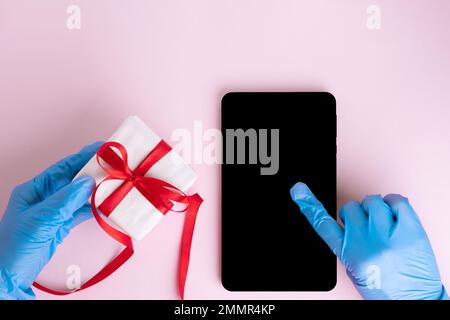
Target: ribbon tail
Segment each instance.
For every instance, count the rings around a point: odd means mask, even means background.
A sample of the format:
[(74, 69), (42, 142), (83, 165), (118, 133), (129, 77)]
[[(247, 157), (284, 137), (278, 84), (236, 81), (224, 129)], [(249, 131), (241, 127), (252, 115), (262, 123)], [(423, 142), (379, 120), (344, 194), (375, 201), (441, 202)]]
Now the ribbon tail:
[(181, 243), (180, 254), (179, 272), (178, 285), (180, 298), (184, 301), (184, 293), (189, 264), (191, 247), (194, 229), (198, 210), (203, 200), (199, 194), (195, 194), (190, 197), (190, 204), (189, 209), (184, 213), (186, 214), (184, 224)]
[(134, 251), (132, 247), (127, 247), (117, 256), (95, 275), (81, 286), (80, 288), (70, 291), (61, 291), (53, 289), (36, 282), (33, 283), (33, 286), (40, 290), (50, 294), (61, 296), (67, 295), (73, 293), (86, 289), (94, 285), (108, 277), (127, 261), (133, 254)]

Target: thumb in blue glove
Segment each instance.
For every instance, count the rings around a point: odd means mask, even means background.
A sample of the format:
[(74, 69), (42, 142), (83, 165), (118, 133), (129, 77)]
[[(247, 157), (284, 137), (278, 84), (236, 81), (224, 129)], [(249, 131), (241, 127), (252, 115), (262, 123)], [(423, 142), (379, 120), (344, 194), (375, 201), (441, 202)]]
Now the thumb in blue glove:
[(96, 143), (85, 148), (78, 153), (68, 157), (55, 164), (33, 179), (16, 187), (12, 193), (6, 210), (0, 225), (0, 298), (7, 299), (26, 299), (35, 298), (31, 286), (38, 275), (54, 254), (56, 247), (74, 227), (92, 216), (88, 201), (95, 183), (91, 177), (81, 177), (73, 181), (72, 180), (77, 173), (97, 151), (102, 143)]
[(430, 243), (417, 215), (411, 206), (407, 198), (392, 193), (383, 198), (379, 195), (367, 196), (361, 203), (355, 202), (349, 202), (340, 209), (339, 216), (344, 226), (339, 225), (330, 215), (305, 184), (300, 182), (291, 187), (291, 196), (314, 229), (341, 261), (344, 265), (350, 278), (364, 299), (443, 299), (448, 298), (442, 284), (436, 261)]

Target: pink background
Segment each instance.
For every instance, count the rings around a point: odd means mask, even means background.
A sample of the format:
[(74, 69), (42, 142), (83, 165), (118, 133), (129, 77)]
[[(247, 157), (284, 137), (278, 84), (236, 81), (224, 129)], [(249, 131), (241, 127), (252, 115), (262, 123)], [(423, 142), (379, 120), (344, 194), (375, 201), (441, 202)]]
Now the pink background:
[[(339, 148), (338, 158), (339, 204), (352, 199), (360, 200), (366, 194), (396, 192), (405, 194), (411, 199), (421, 218), (434, 248), (444, 282), (450, 287), (450, 220), (448, 202), (450, 191), (450, 58), (449, 32), (450, 24), (450, 1), (376, 0), (382, 11), (382, 29), (377, 32), (366, 28), (366, 9), (373, 1), (359, 0), (326, 1), (322, 0), (235, 0), (221, 1), (201, 0), (179, 1), (60, 0), (46, 1), (0, 0), (0, 133), (1, 207), (5, 206), (10, 191), (18, 183), (33, 176), (51, 163), (95, 140), (107, 138), (127, 115), (137, 114), (164, 138), (169, 140), (172, 131), (177, 128), (193, 129), (193, 120), (202, 120), (205, 128), (219, 127), (220, 98), (228, 91), (262, 90), (293, 91), (331, 91), (337, 99)], [(211, 165), (193, 165), (201, 178), (195, 188), (206, 200), (198, 219), (186, 296), (190, 299), (239, 299), (243, 298), (294, 299), (359, 299), (341, 265), (338, 269), (338, 284), (332, 292), (312, 293), (232, 293), (225, 290), (220, 283), (220, 167)], [(183, 216), (172, 213), (139, 245), (135, 257), (113, 276), (95, 287), (63, 299), (107, 299), (112, 298), (177, 299), (176, 280), (178, 252)], [(103, 265), (119, 248), (91, 221), (75, 230), (58, 250), (54, 259), (41, 275), (40, 280), (56, 286), (65, 284), (65, 268), (72, 264), (80, 265), (85, 279)], [(82, 30), (70, 31), (66, 28), (66, 9), (71, 3), (81, 6)], [(39, 299), (56, 298), (35, 290)]]

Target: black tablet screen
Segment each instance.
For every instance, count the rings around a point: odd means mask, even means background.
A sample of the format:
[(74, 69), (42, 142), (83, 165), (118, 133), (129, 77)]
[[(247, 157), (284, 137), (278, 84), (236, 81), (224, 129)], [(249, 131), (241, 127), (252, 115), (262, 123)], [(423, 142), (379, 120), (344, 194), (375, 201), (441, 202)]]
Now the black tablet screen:
[(336, 213), (336, 106), (334, 97), (328, 93), (227, 93), (222, 100), (223, 163), (222, 168), (222, 281), (225, 288), (232, 291), (324, 291), (333, 289), (336, 282), (336, 258), (326, 245), (317, 235), (290, 196), (289, 190), (299, 180), (308, 185), (332, 216)]

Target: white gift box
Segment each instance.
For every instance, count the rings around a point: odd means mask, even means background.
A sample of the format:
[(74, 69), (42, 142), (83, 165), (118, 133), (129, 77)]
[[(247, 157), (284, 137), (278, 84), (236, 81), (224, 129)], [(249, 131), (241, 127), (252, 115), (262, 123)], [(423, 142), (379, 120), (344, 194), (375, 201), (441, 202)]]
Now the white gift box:
[[(119, 228), (135, 240), (139, 241), (146, 235), (160, 222), (164, 215), (157, 209), (134, 187), (122, 200), (116, 208), (104, 219)], [(126, 149), (128, 154), (128, 164), (131, 170), (134, 170), (147, 156), (162, 139), (150, 129), (141, 119), (136, 116), (129, 116), (121, 125), (108, 140), (121, 143)], [(197, 178), (196, 174), (188, 164), (175, 152), (171, 150), (155, 164), (151, 168), (145, 175), (151, 177), (160, 179), (171, 184), (182, 191), (186, 193), (193, 184)], [(79, 176), (92, 176), (98, 185), (108, 174), (98, 165), (95, 155), (80, 171), (75, 178)], [(97, 190), (96, 199), (97, 208), (114, 190), (116, 190), (124, 181), (112, 180), (106, 182)]]

